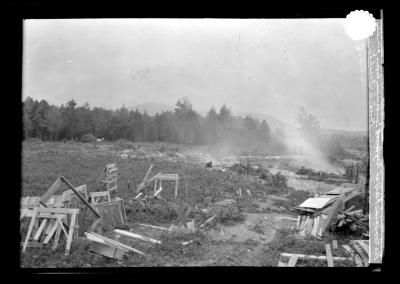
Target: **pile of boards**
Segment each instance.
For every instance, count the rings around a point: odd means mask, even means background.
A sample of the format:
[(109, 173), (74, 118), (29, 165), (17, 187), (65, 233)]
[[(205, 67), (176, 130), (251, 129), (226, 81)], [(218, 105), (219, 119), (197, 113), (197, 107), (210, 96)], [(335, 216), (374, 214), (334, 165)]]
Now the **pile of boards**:
[[(367, 267), (369, 264), (369, 240), (356, 240), (350, 241), (350, 245), (342, 245), (342, 246), (350, 257), (342, 257), (333, 255), (338, 249), (338, 244), (336, 240), (333, 240), (332, 245), (325, 243), (326, 255), (319, 255), (321, 256), (289, 253), (281, 253), (281, 255), (277, 265), (279, 267), (294, 267), (299, 259), (310, 260), (318, 260), (327, 261), (327, 267), (334, 267), (334, 262), (343, 261), (354, 261), (357, 267)], [(284, 258), (289, 258), (288, 262), (283, 261)]]
[(299, 230), (299, 235), (303, 237), (310, 236), (321, 238), (325, 233), (332, 221), (340, 211), (343, 211), (346, 202), (360, 193), (359, 190), (351, 188), (340, 188), (340, 187), (318, 197), (308, 199), (298, 206), (297, 206), (292, 209), (298, 216), (296, 225), (296, 229)]
[[(115, 190), (116, 184), (113, 188), (109, 188), (104, 192), (90, 192), (88, 196), (86, 185), (75, 187), (64, 177), (60, 176), (46, 192), (42, 196), (26, 197), (21, 198), (21, 232), (22, 236), (28, 223), (27, 234), (23, 237), (24, 241), (20, 244), (24, 247), (21, 251), (25, 252), (27, 248), (33, 246), (38, 247), (42, 247), (53, 241), (52, 249), (56, 250), (61, 236), (65, 235), (66, 243), (66, 249), (65, 254), (68, 256), (72, 240), (78, 237), (79, 223), (83, 222), (87, 208), (94, 214), (96, 218), (88, 230), (92, 232), (99, 222), (102, 226), (109, 225), (114, 227), (117, 226), (126, 225), (127, 221), (123, 199), (117, 197), (110, 199), (110, 191)], [(69, 187), (69, 190), (63, 191), (61, 195), (55, 194), (62, 190), (63, 183)], [(113, 168), (115, 173), (116, 169), (116, 164), (106, 165), (106, 169)], [(100, 201), (102, 198), (107, 200)], [(115, 183), (116, 179), (111, 181)]]
[(368, 236), (369, 234), (369, 220), (368, 215), (364, 215), (361, 210), (357, 210), (351, 211), (353, 207), (352, 207), (345, 211), (340, 211), (336, 218), (337, 219), (336, 224), (337, 227), (344, 227), (344, 226), (348, 227), (351, 231), (355, 232), (356, 231), (361, 231), (363, 236)]

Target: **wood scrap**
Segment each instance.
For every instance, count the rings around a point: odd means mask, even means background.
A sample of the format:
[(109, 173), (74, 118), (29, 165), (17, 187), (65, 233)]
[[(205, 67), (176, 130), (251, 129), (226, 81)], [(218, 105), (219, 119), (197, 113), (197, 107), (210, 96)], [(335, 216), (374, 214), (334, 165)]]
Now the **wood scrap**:
[(287, 266), (290, 267), (294, 267), (296, 264), (299, 257), (298, 255), (292, 255), (290, 258)]
[(91, 247), (90, 245), (89, 251), (114, 259), (122, 260), (124, 255), (125, 251), (117, 247), (106, 244), (107, 243), (92, 242)]
[(353, 258), (355, 255), (355, 253), (354, 252), (349, 245), (342, 245), (342, 246)]
[[(289, 258), (294, 255), (297, 255), (299, 259), (312, 259), (327, 260), (327, 256), (321, 256), (309, 255), (299, 254), (285, 253), (281, 253), (281, 256), (285, 257), (289, 257)], [(352, 258), (340, 257), (332, 257), (332, 260), (337, 261), (342, 261), (353, 260)]]
[(113, 245), (125, 250), (134, 252), (139, 254), (143, 255), (145, 254), (141, 251), (126, 245), (110, 238), (108, 238), (99, 234), (95, 233), (87, 233), (87, 232), (84, 234), (88, 237), (86, 238), (91, 238), (92, 240), (107, 243)]
[(364, 252), (362, 248), (357, 241), (351, 241), (352, 244), (355, 249), (360, 257), (362, 258), (363, 263), (365, 267), (369, 265), (369, 258), (368, 253)]
[(332, 257), (331, 249), (330, 244), (325, 244), (326, 249), (326, 253), (327, 259), (328, 267), (334, 267), (334, 265)]
[(168, 231), (171, 229), (169, 228), (163, 227), (151, 225), (149, 224), (136, 223), (137, 225), (149, 227)]
[(138, 239), (143, 241), (147, 241), (156, 244), (161, 244), (161, 241), (150, 238), (145, 236), (140, 236), (142, 235), (136, 234), (131, 232), (118, 229), (114, 230), (114, 232), (118, 234), (119, 234), (132, 238)]

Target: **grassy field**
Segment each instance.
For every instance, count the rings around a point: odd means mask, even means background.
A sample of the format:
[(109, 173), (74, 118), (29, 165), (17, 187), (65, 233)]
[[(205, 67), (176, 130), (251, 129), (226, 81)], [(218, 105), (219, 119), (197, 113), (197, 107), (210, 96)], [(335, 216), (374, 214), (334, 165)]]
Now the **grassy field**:
[[(268, 198), (273, 195), (284, 198), (288, 196), (292, 198), (292, 202), (283, 202), (285, 209), (308, 197), (305, 193), (300, 192), (296, 193), (288, 187), (277, 188), (267, 182), (263, 183), (230, 170), (224, 171), (208, 169), (203, 165), (194, 164), (172, 155), (168, 158), (146, 157), (121, 158), (124, 149), (131, 147), (138, 148), (138, 144), (110, 143), (95, 144), (74, 142), (59, 143), (24, 141), (22, 157), (22, 196), (41, 196), (59, 176), (64, 176), (75, 186), (86, 184), (89, 191), (99, 191), (98, 181), (106, 164), (117, 163), (118, 171), (118, 189), (117, 196), (125, 200), (128, 226), (138, 233), (162, 240), (162, 245), (152, 245), (123, 237), (122, 242), (145, 252), (145, 256), (134, 254), (126, 255), (121, 262), (88, 252), (90, 244), (82, 235), (89, 223), (80, 225), (80, 238), (73, 241), (69, 257), (64, 255), (65, 246), (62, 240), (57, 250), (31, 248), (25, 253), (21, 254), (21, 267), (115, 267), (144, 266), (212, 266), (239, 265), (276, 266), (280, 252), (286, 252), (291, 248), (295, 248), (295, 252), (308, 253), (304, 241), (294, 237), (281, 228), (276, 229), (275, 237), (269, 244), (261, 243), (250, 239), (243, 242), (231, 240), (211, 240), (206, 233), (197, 233), (182, 235), (161, 234), (155, 230), (134, 225), (138, 222), (169, 227), (178, 217), (175, 211), (165, 202), (159, 201), (149, 206), (128, 202), (136, 193), (136, 187), (142, 180), (149, 166), (153, 164), (153, 173), (164, 173), (179, 174), (180, 179), (178, 199), (174, 201), (173, 196), (174, 185), (163, 184), (162, 197), (180, 206), (193, 206), (194, 209), (190, 216), (197, 222), (205, 221), (206, 216), (201, 215), (200, 210), (224, 199), (233, 199), (237, 201), (240, 211), (244, 213), (259, 211), (270, 214), (274, 213), (274, 206), (261, 210), (253, 200), (257, 199), (279, 204), (279, 200), (272, 201)], [(180, 149), (178, 145), (155, 144), (141, 144), (139, 149), (151, 151), (173, 152)], [(239, 197), (237, 193), (238, 188), (251, 190), (252, 196)], [(233, 225), (244, 220), (239, 218), (234, 220), (225, 220), (225, 226)], [(196, 239), (194, 245), (182, 246), (179, 242)], [(314, 245), (322, 251), (314, 251), (323, 254), (323, 242)], [(112, 238), (113, 232), (104, 230), (103, 234)], [(303, 263), (304, 266), (316, 264)], [(327, 266), (323, 262), (320, 266)]]

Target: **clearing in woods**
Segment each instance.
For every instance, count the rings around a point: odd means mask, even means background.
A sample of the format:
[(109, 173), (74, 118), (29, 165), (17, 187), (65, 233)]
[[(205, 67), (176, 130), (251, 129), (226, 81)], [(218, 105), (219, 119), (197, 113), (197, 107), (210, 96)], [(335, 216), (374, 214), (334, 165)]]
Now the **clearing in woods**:
[[(24, 141), (22, 160), (22, 196), (41, 196), (59, 176), (64, 176), (75, 186), (86, 184), (88, 192), (99, 191), (98, 181), (105, 165), (116, 162), (118, 169), (118, 197), (125, 200), (128, 226), (133, 232), (162, 240), (163, 245), (155, 245), (133, 240), (123, 239), (125, 243), (146, 253), (144, 255), (130, 254), (121, 260), (110, 259), (94, 253), (88, 253), (90, 242), (84, 237), (85, 225), (80, 226), (80, 237), (72, 242), (70, 256), (64, 256), (62, 245), (54, 252), (47, 248), (29, 248), (26, 253), (21, 254), (21, 267), (113, 267), (142, 266), (229, 266), (233, 265), (254, 266), (276, 266), (280, 253), (292, 248), (294, 253), (317, 253), (324, 254), (325, 247), (323, 242), (304, 246), (303, 240), (299, 240), (290, 234), (296, 223), (289, 219), (298, 217), (288, 210), (320, 190), (322, 194), (338, 185), (303, 178), (295, 174), (291, 167), (285, 164), (271, 166), (266, 163), (258, 167), (268, 168), (270, 173), (274, 174), (279, 171), (287, 178), (287, 186), (275, 187), (270, 183), (261, 180), (257, 177), (240, 174), (231, 169), (232, 161), (213, 168), (205, 168), (207, 157), (201, 158), (201, 153), (178, 149), (168, 144), (152, 143), (131, 143), (128, 149), (116, 143), (103, 142), (99, 144), (72, 142), (44, 142)], [(174, 211), (160, 204), (156, 204), (151, 208), (142, 208), (129, 202), (136, 193), (136, 188), (142, 181), (148, 169), (153, 164), (152, 173), (163, 173), (179, 174), (179, 194), (175, 203), (191, 206), (198, 212), (226, 199), (235, 200), (240, 210), (240, 218), (224, 219), (214, 223), (201, 235), (195, 233), (189, 237), (197, 239), (196, 243), (186, 246), (179, 246), (173, 237), (163, 235), (162, 230), (141, 226), (136, 223), (145, 223), (168, 228), (178, 218)], [(169, 201), (174, 201), (174, 186), (164, 182), (162, 197)], [(304, 189), (310, 189), (296, 200), (294, 192), (305, 192)], [(311, 265), (327, 266), (324, 262)], [(193, 215), (196, 223), (199, 219), (198, 215)], [(112, 232), (104, 232), (104, 235), (112, 236)], [(139, 154), (137, 144), (142, 146)], [(127, 155), (121, 157), (122, 152)], [(241, 188), (241, 195), (237, 192)]]

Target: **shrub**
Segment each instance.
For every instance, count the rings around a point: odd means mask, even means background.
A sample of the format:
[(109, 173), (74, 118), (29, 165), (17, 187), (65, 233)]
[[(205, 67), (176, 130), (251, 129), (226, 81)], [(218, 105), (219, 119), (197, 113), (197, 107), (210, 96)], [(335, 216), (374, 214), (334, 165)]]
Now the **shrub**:
[(81, 141), (86, 143), (91, 142), (92, 142), (96, 141), (96, 137), (93, 135), (89, 133), (84, 134), (81, 138)]

